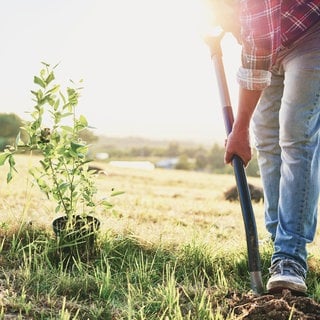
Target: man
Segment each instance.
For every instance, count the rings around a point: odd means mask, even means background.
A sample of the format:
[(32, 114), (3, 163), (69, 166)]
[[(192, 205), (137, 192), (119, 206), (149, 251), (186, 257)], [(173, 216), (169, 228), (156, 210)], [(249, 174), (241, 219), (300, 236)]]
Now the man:
[(274, 242), (274, 252), (271, 259), (270, 276), (266, 288), (270, 292), (286, 289), (303, 293), (307, 291), (305, 281), (307, 270), (307, 252), (306, 245), (312, 241), (316, 231), (320, 176), (319, 167), (320, 145), (320, 0), (239, 0), (239, 13), (241, 28), (240, 41), (242, 45), (242, 66), (239, 70), (237, 77), (240, 86), (238, 107), (232, 131), (226, 141), (225, 162), (230, 163), (233, 155), (237, 154), (246, 166), (251, 158), (249, 128), (252, 119), (254, 137), (265, 195), (265, 224)]

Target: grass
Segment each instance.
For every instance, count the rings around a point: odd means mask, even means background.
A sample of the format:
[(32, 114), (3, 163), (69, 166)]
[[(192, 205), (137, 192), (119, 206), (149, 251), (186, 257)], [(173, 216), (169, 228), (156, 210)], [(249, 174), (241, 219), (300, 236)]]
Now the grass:
[[(126, 191), (124, 195), (111, 199), (115, 206), (112, 210), (96, 212), (102, 224), (97, 240), (96, 249), (89, 259), (79, 259), (75, 257), (72, 263), (65, 263), (57, 245), (57, 240), (52, 231), (51, 223), (55, 216), (52, 204), (28, 181), (27, 168), (33, 165), (34, 158), (20, 157), (18, 165), (20, 177), (8, 185), (1, 183), (0, 195), (3, 200), (0, 209), (1, 218), (0, 233), (0, 319), (8, 319), (11, 315), (15, 319), (175, 319), (236, 319), (227, 302), (234, 292), (246, 293), (250, 290), (243, 223), (239, 204), (226, 202), (223, 197), (223, 192), (234, 184), (234, 177), (191, 172), (157, 170), (145, 171), (104, 166), (108, 176), (98, 176), (99, 189), (102, 196), (113, 188)], [(263, 225), (263, 204), (253, 203), (261, 244), (260, 248), (264, 281), (266, 281), (267, 270), (272, 249)], [(320, 301), (320, 289), (319, 285), (320, 265), (316, 250), (319, 242), (318, 236), (309, 249), (311, 257), (308, 285), (313, 298)], [(249, 179), (253, 184), (260, 185), (259, 179)], [(4, 180), (2, 169), (0, 179)]]

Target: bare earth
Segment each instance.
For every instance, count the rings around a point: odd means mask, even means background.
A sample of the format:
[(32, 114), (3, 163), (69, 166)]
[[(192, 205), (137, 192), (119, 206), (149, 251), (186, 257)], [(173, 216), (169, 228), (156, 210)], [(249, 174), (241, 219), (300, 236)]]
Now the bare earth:
[(236, 315), (236, 319), (257, 320), (286, 320), (290, 319), (295, 320), (311, 320), (320, 319), (320, 305), (310, 298), (305, 296), (299, 296), (293, 295), (289, 290), (283, 290), (281, 293), (273, 295), (267, 294), (268, 295), (257, 296), (246, 294), (240, 296), (237, 294), (231, 294), (228, 298), (229, 305), (231, 310), (234, 310), (234, 314)]

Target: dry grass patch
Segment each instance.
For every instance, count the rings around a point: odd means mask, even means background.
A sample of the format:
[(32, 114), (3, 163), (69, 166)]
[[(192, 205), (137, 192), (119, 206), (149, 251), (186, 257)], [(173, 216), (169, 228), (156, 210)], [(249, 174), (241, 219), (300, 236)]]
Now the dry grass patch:
[[(97, 175), (97, 183), (100, 197), (110, 194), (111, 189), (122, 190), (126, 194), (110, 199), (115, 207), (106, 211), (98, 210), (97, 215), (102, 223), (102, 230), (111, 230), (120, 234), (130, 234), (136, 237), (152, 243), (160, 242), (169, 245), (180, 245), (195, 238), (206, 243), (217, 243), (223, 239), (226, 246), (230, 241), (230, 246), (243, 245), (245, 240), (244, 231), (239, 203), (230, 203), (224, 200), (224, 191), (234, 185), (235, 181), (233, 176), (157, 169), (151, 171), (134, 169), (119, 168), (99, 163), (99, 167), (103, 167), (107, 175)], [(22, 220), (49, 227), (56, 215), (52, 203), (33, 185), (27, 173), (28, 169), (37, 163), (37, 157), (19, 156), (17, 160), (18, 176), (9, 185), (1, 184), (0, 195), (3, 200), (0, 207), (0, 213), (4, 221), (13, 221)], [(258, 226), (261, 231), (261, 237), (265, 237), (263, 225), (263, 204), (254, 204), (254, 208)], [(260, 185), (260, 179), (249, 179), (252, 183)], [(0, 178), (4, 181), (4, 170), (0, 170)]]
[[(157, 169), (153, 170), (131, 169), (114, 167), (101, 163), (96, 163), (99, 167), (103, 168), (107, 175), (97, 175), (97, 184), (99, 191), (99, 196), (103, 197), (109, 194), (112, 189), (124, 191), (124, 194), (111, 199), (114, 208), (104, 211), (100, 210), (96, 213), (102, 224), (102, 231), (110, 230), (120, 234), (130, 234), (151, 243), (159, 243), (176, 246), (188, 242), (194, 238), (201, 242), (217, 244), (223, 240), (223, 246), (245, 246), (245, 237), (240, 204), (236, 202), (230, 203), (224, 199), (224, 192), (236, 184), (233, 175), (221, 175), (184, 171)], [(8, 185), (4, 182), (0, 187), (0, 194), (2, 201), (0, 207), (0, 213), (3, 221), (32, 221), (32, 223), (51, 228), (51, 222), (56, 216), (52, 203), (33, 185), (27, 170), (38, 163), (38, 157), (20, 156), (17, 159), (18, 176)], [(264, 226), (263, 203), (253, 203), (253, 206), (260, 240), (265, 240), (268, 236)], [(309, 246), (311, 253), (315, 252), (320, 240), (318, 235), (315, 242)], [(261, 179), (248, 177), (248, 181), (257, 186), (261, 186)], [(0, 179), (5, 182), (5, 170), (0, 171)]]

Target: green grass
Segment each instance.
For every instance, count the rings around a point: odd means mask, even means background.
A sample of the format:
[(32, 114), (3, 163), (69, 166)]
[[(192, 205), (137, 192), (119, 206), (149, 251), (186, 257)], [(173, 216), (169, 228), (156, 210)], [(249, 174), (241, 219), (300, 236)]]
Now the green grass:
[[(102, 224), (95, 251), (87, 260), (76, 257), (67, 263), (57, 245), (57, 240), (52, 231), (51, 222), (55, 216), (51, 205), (37, 189), (33, 188), (25, 172), (34, 160), (21, 157), (18, 179), (8, 185), (3, 183), (0, 188), (0, 195), (3, 200), (0, 210), (2, 221), (0, 228), (0, 320), (13, 315), (15, 319), (173, 319), (227, 319), (236, 319), (227, 301), (236, 293), (246, 293), (250, 291), (244, 230), (239, 204), (226, 202), (223, 198), (223, 191), (234, 185), (234, 176), (212, 175), (201, 173), (157, 170), (144, 171), (115, 168), (104, 165), (108, 175), (98, 177), (99, 189), (102, 196), (113, 188), (126, 192), (113, 200), (115, 207), (108, 211), (96, 212)], [(263, 278), (266, 282), (272, 247), (263, 226), (263, 204), (254, 204), (259, 236), (262, 242), (260, 247)], [(310, 268), (308, 283), (310, 295), (320, 301), (320, 288), (319, 283), (320, 265), (316, 250), (319, 243), (317, 238), (310, 248)], [(250, 181), (259, 185), (259, 179)]]
[(24, 225), (18, 230), (6, 230), (2, 242), (1, 292), (4, 298), (3, 312), (26, 316), (35, 319), (219, 319), (219, 314), (224, 314), (224, 320), (232, 314), (225, 303), (225, 296), (231, 291), (246, 291), (250, 290), (246, 268), (246, 252), (213, 253), (206, 245), (196, 243), (183, 244), (178, 250), (163, 248), (158, 245), (144, 245), (135, 238), (108, 233), (99, 237), (97, 253), (87, 261), (81, 261), (76, 258), (66, 266), (57, 254), (56, 240), (49, 231), (36, 229), (29, 225)]

